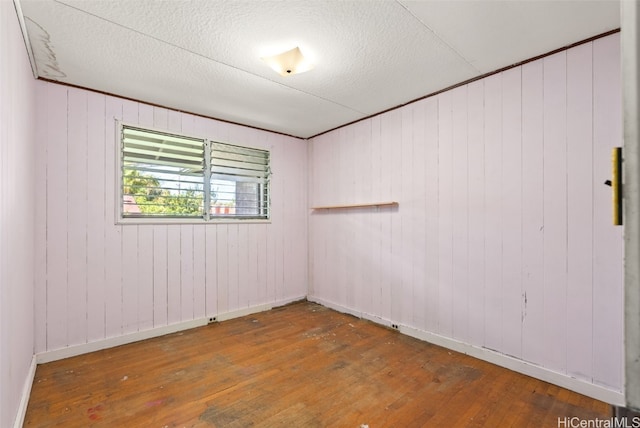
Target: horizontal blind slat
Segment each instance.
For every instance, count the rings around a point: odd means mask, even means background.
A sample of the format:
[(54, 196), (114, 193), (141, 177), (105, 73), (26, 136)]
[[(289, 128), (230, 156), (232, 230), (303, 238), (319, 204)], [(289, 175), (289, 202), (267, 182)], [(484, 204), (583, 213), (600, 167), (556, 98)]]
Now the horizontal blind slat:
[(268, 151), (264, 150), (245, 147), (216, 142), (211, 142), (211, 150), (212, 154), (216, 153), (221, 156), (225, 153), (234, 153), (244, 155), (259, 157), (268, 157), (269, 153)]
[(205, 140), (186, 137), (173, 134), (169, 134), (129, 127), (123, 127), (123, 135), (126, 137), (162, 141), (173, 142), (196, 146), (203, 146)]
[(266, 177), (260, 177), (242, 176), (223, 174), (211, 173), (211, 179), (222, 180), (227, 181), (231, 181), (235, 183), (240, 182), (248, 182), (267, 184), (270, 180)]
[[(203, 169), (202, 165), (184, 163), (184, 162), (171, 161), (159, 159), (158, 160), (154, 159), (130, 157), (125, 160), (125, 162), (134, 162), (140, 164), (148, 165), (152, 165), (171, 166), (177, 168), (183, 168), (188, 170), (192, 172), (197, 171), (202, 171)], [(167, 172), (165, 173), (175, 174), (180, 171), (175, 171), (173, 172)]]
[(141, 156), (152, 159), (183, 160), (189, 163), (198, 164), (203, 164), (202, 157), (201, 157), (184, 154), (174, 153), (160, 152), (142, 149), (137, 148), (129, 146), (125, 146), (123, 150), (125, 154), (125, 160), (130, 156), (129, 154)]
[[(123, 126), (121, 152), (123, 181), (122, 195), (123, 217), (143, 217), (188, 218), (199, 217), (209, 210), (209, 217), (246, 218), (264, 219), (269, 218), (269, 195), (270, 155), (268, 151), (186, 137), (133, 127)], [(208, 187), (212, 196), (205, 198), (205, 186), (203, 180), (205, 176), (211, 178)], [(205, 147), (212, 157), (206, 164), (210, 169), (205, 175)], [(204, 207), (205, 201), (211, 200), (209, 207)]]
[(211, 167), (212, 175), (215, 174), (225, 176), (227, 177), (223, 179), (237, 181), (232, 177), (250, 177), (254, 178), (267, 179), (267, 174), (248, 170), (241, 170), (236, 168), (216, 167)]
[(204, 152), (204, 148), (195, 146), (185, 146), (174, 144), (168, 144), (161, 142), (138, 140), (129, 139), (125, 138), (123, 142), (125, 147), (134, 147), (147, 148), (154, 152), (167, 153), (190, 153), (202, 157)]
[(243, 170), (260, 171), (266, 173), (268, 170), (268, 165), (257, 164), (253, 163), (232, 160), (228, 160), (222, 159), (216, 158), (218, 159), (212, 159), (211, 164), (212, 164), (212, 168), (217, 167), (226, 167), (237, 168)]

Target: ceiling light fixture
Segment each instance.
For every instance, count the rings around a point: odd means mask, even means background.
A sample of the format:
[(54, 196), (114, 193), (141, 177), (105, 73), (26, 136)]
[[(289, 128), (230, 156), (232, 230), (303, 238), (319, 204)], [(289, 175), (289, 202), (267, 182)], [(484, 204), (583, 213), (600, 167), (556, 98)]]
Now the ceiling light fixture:
[(287, 76), (304, 72), (311, 70), (313, 66), (309, 60), (305, 58), (299, 48), (300, 47), (296, 47), (280, 54), (262, 58), (271, 68), (282, 76)]

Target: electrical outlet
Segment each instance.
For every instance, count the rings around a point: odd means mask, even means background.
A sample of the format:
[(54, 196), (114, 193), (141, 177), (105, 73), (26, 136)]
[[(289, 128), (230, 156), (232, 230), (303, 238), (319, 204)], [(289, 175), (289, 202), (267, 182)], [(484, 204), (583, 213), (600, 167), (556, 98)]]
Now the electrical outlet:
[(210, 317), (208, 323), (210, 323), (208, 324), (213, 323), (217, 321), (217, 317)]
[(398, 330), (399, 328), (398, 324), (391, 324), (391, 327), (394, 329)]

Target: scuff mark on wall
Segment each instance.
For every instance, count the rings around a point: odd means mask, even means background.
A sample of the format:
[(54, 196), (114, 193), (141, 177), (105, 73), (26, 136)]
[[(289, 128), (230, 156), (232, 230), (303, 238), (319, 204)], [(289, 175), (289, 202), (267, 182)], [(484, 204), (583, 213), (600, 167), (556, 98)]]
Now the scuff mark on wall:
[(57, 80), (68, 77), (60, 68), (49, 33), (41, 26), (30, 18), (25, 16), (25, 22), (30, 38), (31, 46), (35, 61), (38, 76)]

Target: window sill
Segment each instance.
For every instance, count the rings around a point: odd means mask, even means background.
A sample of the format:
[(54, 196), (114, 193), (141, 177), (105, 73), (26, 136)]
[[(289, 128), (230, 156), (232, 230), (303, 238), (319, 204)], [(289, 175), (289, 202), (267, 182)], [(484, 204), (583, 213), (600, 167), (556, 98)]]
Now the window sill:
[(206, 221), (199, 218), (121, 218), (115, 221), (115, 225), (207, 225), (230, 224), (270, 224), (272, 219), (249, 219), (227, 218), (217, 218)]

